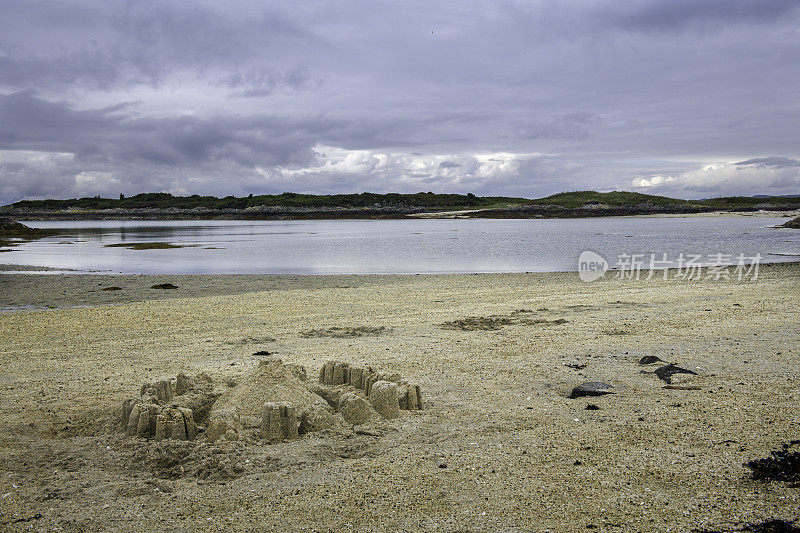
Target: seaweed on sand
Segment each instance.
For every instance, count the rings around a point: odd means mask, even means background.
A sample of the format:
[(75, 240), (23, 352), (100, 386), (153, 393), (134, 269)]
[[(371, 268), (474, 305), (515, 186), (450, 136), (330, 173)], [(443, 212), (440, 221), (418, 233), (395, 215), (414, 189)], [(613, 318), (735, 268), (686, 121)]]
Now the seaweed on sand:
[[(748, 524), (733, 529), (725, 530), (726, 533), (740, 532), (759, 533), (800, 533), (800, 529), (795, 524), (796, 521), (790, 521), (778, 519), (774, 519), (758, 523)], [(724, 533), (723, 530), (700, 530), (696, 529), (692, 531), (700, 533)]]
[(441, 329), (448, 329), (466, 331), (493, 331), (509, 325), (559, 325), (567, 323), (569, 321), (562, 318), (552, 320), (544, 319), (523, 318), (521, 315), (532, 313), (532, 311), (521, 309), (505, 315), (491, 315), (486, 317), (476, 316), (453, 320), (440, 324)]
[(752, 477), (757, 480), (778, 481), (788, 482), (794, 487), (800, 487), (800, 452), (794, 451), (790, 451), (790, 447), (800, 444), (800, 440), (795, 440), (788, 443), (784, 444), (780, 450), (772, 451), (768, 457), (749, 461), (744, 465), (751, 470)]
[(353, 327), (332, 327), (325, 329), (318, 329), (304, 330), (299, 333), (303, 338), (348, 338), (368, 336), (378, 336), (382, 334), (390, 332), (392, 328), (387, 328), (383, 326), (374, 327), (370, 326), (355, 326)]

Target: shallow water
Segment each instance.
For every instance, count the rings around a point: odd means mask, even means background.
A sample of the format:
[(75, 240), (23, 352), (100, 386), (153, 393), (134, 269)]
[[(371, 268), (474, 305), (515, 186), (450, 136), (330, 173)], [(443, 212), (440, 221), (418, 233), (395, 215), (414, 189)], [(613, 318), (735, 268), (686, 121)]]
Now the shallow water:
[[(761, 262), (800, 261), (800, 230), (771, 228), (787, 219), (755, 217), (727, 218), (706, 217), (664, 218), (611, 217), (591, 219), (481, 220), (324, 220), (302, 221), (113, 221), (25, 222), (32, 227), (63, 229), (63, 235), (22, 244), (0, 255), (1, 263), (116, 273), (263, 273), (324, 274), (509, 272), (576, 271), (580, 252), (588, 249), (602, 255), (613, 268), (620, 254), (643, 254), (647, 264), (652, 253), (674, 265), (680, 254), (700, 254), (705, 259), (717, 253), (750, 256), (761, 253)], [(122, 242), (164, 242), (191, 246), (177, 249), (136, 250), (104, 247)]]

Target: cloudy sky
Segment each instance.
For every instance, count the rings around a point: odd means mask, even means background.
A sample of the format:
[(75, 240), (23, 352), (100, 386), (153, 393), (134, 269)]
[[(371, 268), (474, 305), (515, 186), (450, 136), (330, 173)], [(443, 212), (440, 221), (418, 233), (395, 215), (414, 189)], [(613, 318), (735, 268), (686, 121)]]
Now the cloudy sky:
[(669, 0), (389, 1), (211, 1), (0, 0), (0, 204), (27, 198), (131, 194), (158, 191), (185, 194), (241, 195), (285, 192), (450, 192), (537, 197), (566, 190), (632, 190), (690, 198), (738, 194), (800, 194), (800, 0)]

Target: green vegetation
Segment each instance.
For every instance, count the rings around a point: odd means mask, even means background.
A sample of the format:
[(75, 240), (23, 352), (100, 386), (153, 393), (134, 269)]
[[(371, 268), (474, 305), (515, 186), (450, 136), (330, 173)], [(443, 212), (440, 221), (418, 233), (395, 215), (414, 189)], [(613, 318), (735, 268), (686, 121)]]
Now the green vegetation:
[(575, 191), (556, 194), (530, 202), (536, 205), (558, 205), (568, 208), (578, 208), (590, 204), (600, 204), (610, 206), (634, 206), (638, 205), (669, 206), (683, 205), (721, 209), (752, 209), (762, 205), (771, 205), (794, 206), (800, 208), (800, 197), (782, 196), (738, 197), (727, 197), (699, 200), (686, 200), (632, 192), (618, 191), (603, 193), (592, 191)]
[(723, 197), (703, 200), (697, 202), (704, 205), (722, 209), (756, 208), (760, 205), (773, 204), (792, 206), (796, 208), (800, 208), (800, 197), (790, 196), (781, 196), (777, 197), (771, 196), (765, 196), (747, 197), (737, 196), (735, 197)]
[(646, 194), (621, 191), (602, 193), (594, 191), (575, 191), (556, 194), (540, 199), (531, 201), (537, 205), (556, 205), (568, 208), (578, 208), (588, 204), (599, 204), (611, 206), (627, 206), (645, 204), (658, 206), (677, 205), (686, 205), (691, 203), (690, 201)]
[(168, 193), (144, 193), (129, 197), (109, 198), (96, 197), (64, 200), (22, 200), (7, 206), (13, 209), (49, 212), (70, 210), (75, 212), (114, 209), (169, 208), (185, 210), (199, 208), (226, 210), (239, 210), (256, 207), (297, 208), (317, 209), (323, 211), (335, 209), (406, 208), (419, 208), (432, 210), (500, 209), (517, 206), (556, 207), (573, 209), (594, 205), (618, 207), (647, 205), (652, 206), (687, 206), (710, 209), (756, 209), (766, 204), (800, 208), (800, 197), (729, 197), (700, 200), (685, 200), (632, 192), (618, 191), (604, 193), (593, 191), (574, 191), (561, 193), (538, 199), (491, 196), (480, 197), (473, 194), (437, 194), (430, 192), (407, 194), (392, 193), (384, 194), (371, 193), (324, 195), (301, 194), (288, 192), (276, 195), (250, 195), (246, 197), (174, 196)]
[(374, 193), (321, 195), (301, 194), (288, 192), (277, 195), (262, 195), (237, 198), (231, 195), (223, 198), (194, 195), (186, 197), (174, 196), (168, 193), (146, 193), (115, 199), (97, 197), (63, 200), (25, 200), (16, 202), (10, 205), (15, 208), (50, 211), (73, 209), (83, 210), (149, 208), (171, 208), (186, 209), (201, 208), (224, 209), (242, 209), (260, 206), (327, 209), (336, 208), (363, 208), (379, 206), (446, 208), (450, 209), (492, 207), (529, 203), (531, 201), (521, 198), (495, 197), (478, 197), (472, 194), (437, 194), (431, 193), (401, 194), (397, 193), (379, 194)]
[(22, 224), (6, 218), (0, 218), (0, 237), (8, 238), (27, 239), (35, 239), (54, 235), (58, 233), (56, 230), (32, 228)]
[(196, 246), (197, 245), (177, 245), (166, 242), (139, 242), (137, 243), (121, 243), (105, 245), (103, 247), (112, 247), (127, 248), (133, 250), (171, 249), (172, 249)]

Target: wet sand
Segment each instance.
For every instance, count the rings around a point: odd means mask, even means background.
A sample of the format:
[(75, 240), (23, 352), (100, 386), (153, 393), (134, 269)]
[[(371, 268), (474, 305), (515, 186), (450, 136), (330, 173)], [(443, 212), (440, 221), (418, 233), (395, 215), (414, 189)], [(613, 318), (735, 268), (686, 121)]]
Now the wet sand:
[[(406, 276), (110, 276), (0, 274), (2, 306), (53, 306), (57, 308), (0, 314), (0, 520), (4, 528), (54, 530), (276, 530), (647, 531), (732, 530), (745, 523), (800, 518), (800, 490), (782, 482), (753, 481), (743, 464), (800, 437), (797, 412), (800, 404), (800, 264), (764, 265), (756, 283), (677, 281), (605, 281), (583, 284), (575, 273)], [(258, 350), (274, 352), (285, 361), (305, 365), (312, 377), (326, 360), (336, 359), (398, 372), (422, 387), (425, 410), (406, 413), (374, 436), (345, 431), (306, 435), (301, 440), (274, 445), (229, 444), (226, 448), (179, 447), (126, 438), (118, 429), (119, 402), (136, 393), (141, 383), (181, 372), (208, 371), (220, 388), (229, 387), (258, 364)], [(698, 372), (671, 390), (652, 373), (658, 366), (636, 364), (649, 354)], [(381, 335), (346, 338), (303, 336), (304, 330), (356, 326), (385, 327)], [(591, 398), (567, 399), (572, 387), (587, 380), (613, 384), (615, 394)], [(456, 324), (496, 324), (498, 329), (445, 329), (441, 324), (470, 317), (513, 317), (527, 320), (475, 320)], [(171, 282), (180, 289), (160, 291), (148, 287)], [(220, 475), (198, 476), (197, 464)], [(99, 292), (101, 286), (123, 286), (123, 291)]]

